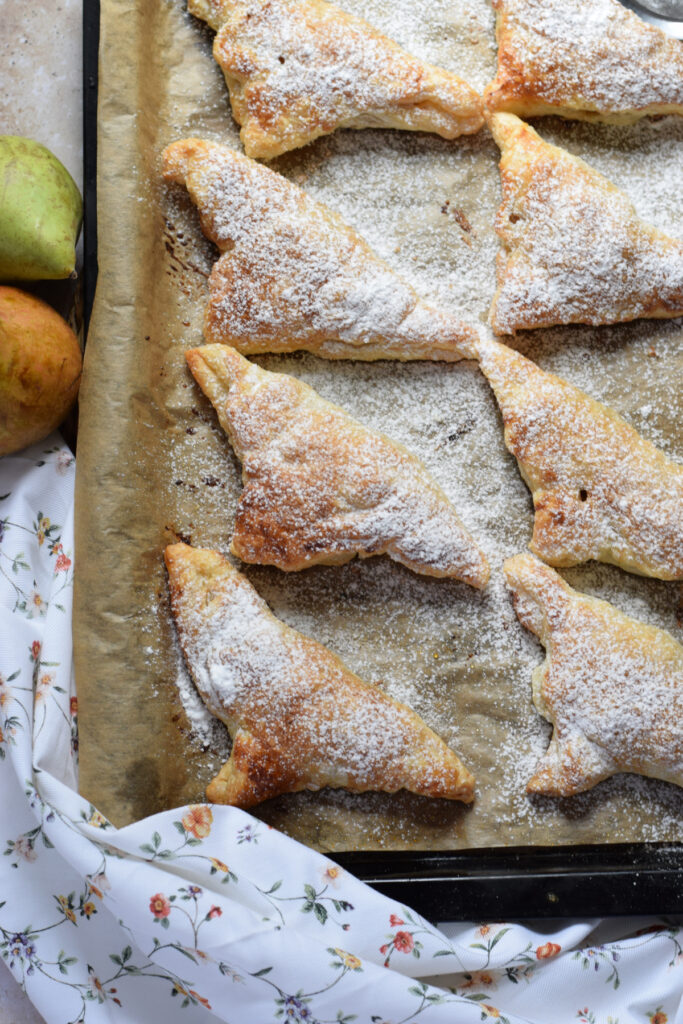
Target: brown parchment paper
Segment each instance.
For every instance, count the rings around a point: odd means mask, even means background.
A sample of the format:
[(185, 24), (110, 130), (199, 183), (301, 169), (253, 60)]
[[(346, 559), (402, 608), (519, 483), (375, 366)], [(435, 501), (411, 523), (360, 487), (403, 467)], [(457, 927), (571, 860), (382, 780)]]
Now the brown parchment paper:
[[(201, 234), (196, 212), (182, 189), (161, 184), (159, 153), (173, 139), (196, 134), (240, 146), (222, 77), (211, 56), (212, 32), (185, 12), (183, 0), (102, 0), (99, 93), (98, 186), (99, 278), (81, 395), (76, 511), (75, 656), (80, 715), (82, 793), (117, 825), (186, 802), (202, 802), (204, 787), (230, 749), (222, 725), (200, 737), (179, 696), (178, 681), (187, 688), (168, 610), (163, 546), (178, 537), (226, 551), (240, 489), (239, 467), (207, 401), (186, 372), (183, 351), (200, 343), (202, 314), (214, 250)], [(286, 796), (255, 810), (260, 817), (312, 846), (328, 849), (439, 849), (504, 845), (680, 839), (683, 791), (664, 783), (622, 775), (573, 800), (528, 799), (523, 788), (550, 734), (531, 704), (530, 671), (544, 656), (539, 644), (518, 625), (502, 580), (501, 562), (528, 545), (532, 521), (531, 499), (504, 444), (496, 401), (475, 364), (333, 363), (298, 354), (258, 359), (262, 365), (298, 375), (364, 422), (402, 441), (424, 459), (490, 557), (493, 579), (483, 594), (455, 582), (422, 578), (383, 558), (290, 574), (252, 566), (244, 571), (280, 617), (335, 649), (355, 671), (412, 705), (458, 752), (477, 777), (477, 798), (472, 808), (400, 793), (355, 795), (330, 790)], [(474, 321), (485, 319), (493, 292), (497, 242), (491, 226), (500, 198), (496, 148), (487, 131), (452, 142), (406, 132), (341, 132), (273, 162), (275, 168), (347, 217), (386, 260), (430, 298)], [(683, 452), (681, 322), (644, 321), (612, 328), (555, 329), (520, 335), (513, 343), (532, 358), (611, 405), (671, 456)], [(545, 119), (536, 125), (544, 136), (581, 155), (629, 192), (642, 216), (683, 238), (683, 119), (668, 118), (623, 129)], [(347, 0), (346, 7), (376, 23), (414, 53), (458, 72), (481, 90), (495, 69), (493, 17), (486, 0), (435, 1), (426, 12), (407, 0)], [(680, 638), (681, 592), (677, 584), (645, 580), (610, 567), (589, 565), (564, 573), (569, 582)]]

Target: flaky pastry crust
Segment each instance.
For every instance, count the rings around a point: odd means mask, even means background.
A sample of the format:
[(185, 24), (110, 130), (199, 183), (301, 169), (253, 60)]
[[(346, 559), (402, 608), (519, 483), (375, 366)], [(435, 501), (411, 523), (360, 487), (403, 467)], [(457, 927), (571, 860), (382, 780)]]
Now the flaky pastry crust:
[(232, 755), (206, 790), (207, 800), (246, 808), (275, 795), (326, 786), (342, 787), (355, 792), (408, 790), (423, 795), (471, 802), (475, 780), (452, 751), (412, 710), (359, 679), (327, 648), (287, 626), (272, 614), (247, 579), (217, 552), (174, 543), (165, 552), (171, 598), (180, 644), (196, 686), (208, 709), (226, 724), (233, 740)]
[(485, 90), (485, 104), (490, 111), (504, 111), (528, 118), (552, 113), (568, 118), (617, 124), (631, 123), (646, 115), (683, 114), (683, 45), (641, 19), (616, 0), (494, 0), (498, 49), (498, 71), (495, 79)]
[(377, 257), (364, 240), (338, 216), (282, 176), (219, 144), (190, 138), (170, 145), (163, 152), (163, 172), (165, 179), (185, 185), (198, 208), (203, 231), (222, 253), (211, 273), (209, 302), (203, 324), (206, 341), (229, 343), (244, 354), (287, 352), (304, 349), (329, 359), (375, 360), (379, 359), (455, 361), (471, 357), (476, 332), (456, 318), (421, 301), (414, 289)]
[(247, 156), (268, 159), (302, 146), (338, 128), (384, 127), (407, 130), (434, 132), (447, 139), (478, 131), (484, 123), (482, 98), (458, 76), (425, 63), (411, 56), (365, 21), (324, 0), (233, 0), (229, 3), (188, 0), (188, 10), (207, 21), (217, 32), (213, 53), (225, 76), (235, 120), (243, 127), (240, 134)]
[(460, 579), (476, 587), (484, 587), (489, 573), (487, 561), (459, 520), (451, 504), (420, 462), (401, 445), (365, 428), (338, 407), (322, 399), (312, 388), (291, 376), (263, 370), (226, 346), (208, 345), (185, 353), (191, 372), (215, 408), (243, 469), (244, 488), (239, 502), (230, 551), (245, 562), (274, 565), (289, 572), (317, 564), (342, 564), (357, 555), (364, 557), (384, 553), (418, 573)]
[(482, 339), (479, 350), (480, 366), (492, 386), (503, 416), (505, 440), (533, 497), (535, 513), (531, 550), (553, 566), (570, 566), (592, 559), (617, 565), (629, 571), (666, 580), (683, 579), (683, 468), (669, 459), (612, 410), (556, 376), (546, 372), (520, 354), (491, 339)]
[(527, 792), (553, 796), (571, 796), (618, 772), (631, 772), (666, 780), (683, 787), (683, 649), (667, 632), (631, 619), (608, 603), (576, 592), (553, 570), (526, 553), (506, 561), (504, 570), (520, 622), (538, 636), (546, 649), (546, 661), (534, 670), (532, 678), (534, 705), (554, 727), (551, 742), (527, 786)]
[(643, 317), (669, 318), (683, 315), (683, 243), (639, 219), (629, 198), (584, 161), (545, 141), (529, 126), (511, 114), (494, 114), (488, 123), (501, 150), (500, 170), (503, 198), (494, 226), (503, 244), (497, 263), (498, 286), (493, 300), (490, 321), (495, 334), (510, 334), (517, 330), (576, 323), (598, 325), (628, 321)]

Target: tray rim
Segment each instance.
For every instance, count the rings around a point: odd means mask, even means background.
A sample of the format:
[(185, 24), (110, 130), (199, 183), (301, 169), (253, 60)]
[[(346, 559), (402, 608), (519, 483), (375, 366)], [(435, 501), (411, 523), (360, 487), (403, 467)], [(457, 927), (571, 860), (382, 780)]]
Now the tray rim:
[[(658, 842), (536, 846), (507, 846), (434, 851), (361, 851), (329, 852), (330, 858), (367, 884), (399, 902), (407, 903), (432, 921), (603, 917), (642, 914), (665, 916), (683, 914), (683, 839), (680, 843)], [(83, 7), (83, 105), (84, 212), (83, 317), (86, 338), (97, 284), (97, 125), (100, 0), (85, 0)]]

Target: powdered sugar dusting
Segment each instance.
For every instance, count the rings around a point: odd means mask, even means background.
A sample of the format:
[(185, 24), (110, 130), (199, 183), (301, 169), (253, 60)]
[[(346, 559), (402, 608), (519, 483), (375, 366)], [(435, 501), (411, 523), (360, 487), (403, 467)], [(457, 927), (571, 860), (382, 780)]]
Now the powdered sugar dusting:
[(555, 565), (578, 564), (592, 558), (665, 579), (683, 579), (683, 467), (671, 461), (606, 408), (502, 345), (491, 342), (482, 351), (482, 367), (494, 389), (504, 417), (507, 445), (517, 459), (534, 496), (536, 511), (533, 540), (534, 551)]
[(638, 219), (629, 198), (591, 169), (559, 148), (552, 147), (511, 114), (494, 115), (493, 129), (502, 149), (501, 170), (504, 200), (495, 225), (508, 252), (492, 311), (493, 330), (501, 334), (558, 323), (605, 324), (651, 315), (674, 316), (683, 312), (683, 244), (656, 232)]
[[(494, 5), (504, 17), (505, 29), (501, 41), (505, 59), (501, 73), (500, 93), (493, 97), (496, 106), (520, 99), (540, 100), (570, 113), (583, 110), (607, 114), (618, 112), (637, 112), (651, 106), (683, 105), (683, 46), (649, 26), (615, 0), (496, 0)], [(505, 76), (510, 68), (514, 69), (509, 80)]]
[(331, 357), (376, 358), (384, 355), (402, 358), (459, 358), (458, 343), (468, 341), (464, 326), (421, 303), (415, 291), (390, 270), (338, 216), (318, 204), (280, 176), (224, 148), (196, 139), (171, 145), (165, 152), (165, 173), (170, 179), (185, 182), (201, 213), (204, 230), (224, 253), (210, 276), (211, 297), (204, 327), (209, 340), (229, 342), (248, 353), (306, 348)]
[(307, 0), (270, 0), (266, 3), (231, 6), (218, 33), (214, 53), (225, 74), (230, 89), (233, 112), (243, 126), (242, 137), (248, 155), (268, 157), (302, 145), (341, 126), (359, 127), (378, 126), (433, 131), (450, 138), (465, 132), (476, 131), (484, 123), (480, 97), (461, 79), (423, 64), (364, 22), (333, 6)]
[(419, 572), (439, 576), (452, 576), (483, 587), (489, 573), (486, 563), (443, 493), (435, 485), (417, 459), (387, 438), (368, 431), (337, 407), (320, 399), (313, 390), (288, 375), (267, 373), (223, 346), (207, 346), (191, 355), (191, 371), (214, 404), (243, 465), (244, 488), (238, 509), (232, 548), (244, 561), (292, 569), (314, 564), (346, 561), (356, 553), (367, 555), (384, 553)]
[(555, 725), (551, 744), (537, 768), (532, 781), (534, 791), (566, 795), (588, 788), (607, 776), (620, 771), (633, 771), (683, 784), (683, 735), (679, 726), (683, 709), (683, 649), (669, 634), (629, 619), (612, 606), (569, 590), (558, 574), (527, 554), (506, 562), (505, 573), (516, 597), (519, 620), (540, 637), (548, 652), (545, 664), (534, 673), (534, 701), (539, 711)]
[[(334, 650), (352, 670), (414, 708), (459, 754), (478, 779), (473, 807), (399, 794), (354, 795), (340, 790), (303, 793), (261, 806), (256, 814), (295, 837), (323, 849), (426, 848), (609, 841), (674, 840), (680, 836), (682, 790), (668, 783), (623, 774), (568, 800), (525, 795), (526, 784), (548, 745), (550, 728), (531, 704), (531, 672), (544, 658), (542, 646), (518, 623), (500, 570), (504, 559), (527, 549), (534, 518), (529, 493), (503, 443), (500, 415), (492, 391), (474, 363), (333, 363), (298, 354), (258, 358), (265, 368), (299, 377), (361, 422), (401, 442), (427, 466), (491, 561), (492, 579), (482, 593), (455, 581), (421, 578), (384, 557), (286, 574), (264, 567), (240, 566), (280, 618)], [(341, 215), (421, 297), (474, 325), (486, 319), (495, 287), (494, 261), (499, 245), (492, 226), (500, 201), (497, 147), (485, 130), (451, 144), (434, 137), (371, 130), (336, 133), (274, 162), (273, 167)], [(200, 342), (207, 273), (214, 257), (183, 189), (161, 195), (172, 247), (185, 263), (192, 259), (203, 273), (182, 269), (170, 255), (163, 268), (170, 271), (164, 320), (149, 324), (167, 348), (165, 406), (176, 423), (163, 447), (164, 475), (155, 481), (154, 501), (173, 528), (197, 545), (227, 550), (241, 489), (240, 468), (209, 404), (183, 370), (182, 350)], [(673, 458), (680, 458), (683, 392), (674, 374), (680, 346), (680, 322), (642, 320), (613, 327), (550, 328), (521, 337), (518, 342), (536, 362), (611, 406)], [(683, 119), (671, 117), (626, 128), (544, 119), (542, 136), (583, 157), (628, 193), (640, 215), (675, 237), (683, 237)], [(489, 0), (438, 0), (422, 9), (409, 0), (348, 0), (343, 7), (364, 17), (415, 55), (460, 74), (479, 89), (494, 76), (495, 49)], [(211, 56), (211, 33), (201, 33), (189, 17), (179, 15), (186, 60), (170, 71), (177, 92), (199, 85), (191, 114), (173, 105), (158, 147), (187, 134), (240, 144), (226, 110), (225, 86)], [(594, 563), (561, 572), (577, 590), (605, 598), (633, 617), (664, 628), (681, 640), (677, 586), (627, 574), (611, 566)], [(196, 800), (215, 769), (212, 756), (196, 770)], [(187, 74), (193, 59), (205, 69)], [(227, 757), (227, 740), (215, 753)]]
[[(169, 570), (175, 591), (174, 606), (180, 638), (195, 682), (209, 710), (228, 724), (232, 733), (242, 729), (278, 756), (285, 790), (299, 786), (344, 785), (356, 790), (406, 788), (454, 797), (467, 790), (460, 765), (444, 745), (418, 721), (408, 709), (388, 699), (379, 689), (364, 686), (332, 654), (275, 619), (250, 584), (215, 555), (175, 549)], [(180, 577), (176, 576), (176, 564), (180, 563)]]

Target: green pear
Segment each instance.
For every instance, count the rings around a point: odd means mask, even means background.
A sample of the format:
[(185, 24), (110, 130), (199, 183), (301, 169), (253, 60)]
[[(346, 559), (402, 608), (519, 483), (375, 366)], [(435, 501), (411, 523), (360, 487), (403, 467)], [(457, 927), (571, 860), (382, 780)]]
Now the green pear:
[(5, 135), (0, 137), (0, 280), (34, 280), (67, 278), (75, 271), (75, 247), (82, 219), (82, 198), (70, 174), (57, 158), (43, 145), (27, 138)]

